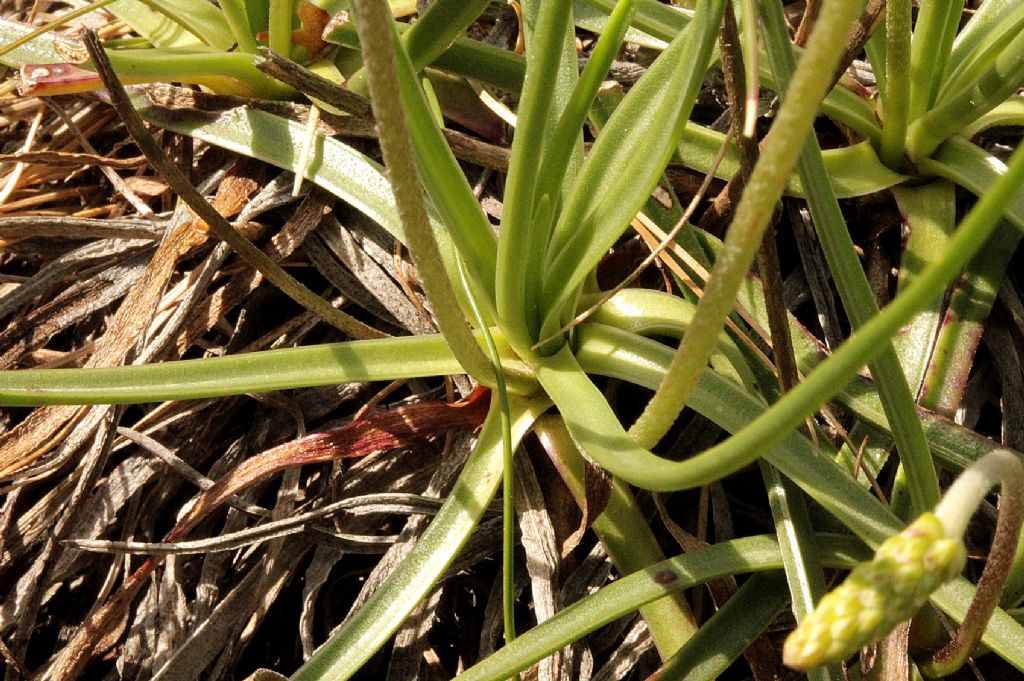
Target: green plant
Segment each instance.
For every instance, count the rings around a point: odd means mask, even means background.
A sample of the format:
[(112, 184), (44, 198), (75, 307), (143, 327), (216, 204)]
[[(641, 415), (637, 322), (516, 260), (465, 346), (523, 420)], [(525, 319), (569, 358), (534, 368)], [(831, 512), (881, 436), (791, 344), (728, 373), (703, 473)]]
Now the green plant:
[[(235, 108), (213, 120), (171, 114), (146, 89), (129, 92), (133, 105), (151, 122), (298, 172), (353, 205), (406, 243), (422, 273), (444, 336), (370, 340), (244, 356), (109, 369), (7, 372), (0, 375), (0, 401), (8, 405), (120, 403), (204, 397), (361, 379), (378, 380), (468, 372), (481, 383), (499, 387), (475, 449), (442, 509), (398, 571), (295, 676), (300, 679), (347, 678), (356, 672), (428, 593), (462, 547), (510, 468), (509, 453), (553, 403), (569, 437), (552, 449), (563, 462), (578, 458), (577, 448), (623, 483), (669, 492), (714, 482), (762, 458), (869, 546), (882, 545), (908, 518), (934, 506), (940, 497), (936, 465), (962, 469), (980, 454), (961, 445), (965, 434), (950, 423), (921, 417), (913, 397), (956, 393), (974, 351), (962, 326), (981, 323), (992, 303), (992, 295), (954, 303), (957, 324), (941, 323), (942, 292), (999, 279), (1016, 236), (1001, 221), (1024, 229), (1024, 155), (1018, 151), (1006, 165), (960, 134), (1019, 120), (1023, 19), (1014, 3), (989, 0), (959, 34), (957, 3), (926, 3), (911, 32), (909, 0), (890, 0), (884, 29), (866, 44), (880, 87), (880, 108), (832, 82), (852, 25), (864, 9), (857, 0), (825, 0), (805, 51), (797, 60), (777, 1), (736, 4), (741, 23), (760, 25), (765, 48), (760, 64), (762, 82), (779, 93), (783, 101), (722, 243), (686, 225), (680, 237), (694, 259), (711, 265), (696, 306), (681, 297), (627, 289), (605, 303), (594, 281), (595, 268), (639, 212), (653, 213), (649, 199), (673, 155), (694, 169), (731, 179), (740, 169), (740, 153), (733, 142), (688, 120), (712, 57), (726, 0), (700, 0), (691, 13), (643, 0), (588, 0), (608, 16), (586, 68), (579, 74), (573, 42), (573, 10), (567, 3), (525, 2), (526, 58), (504, 56), (458, 36), (486, 4), (438, 0), (414, 28), (398, 32), (370, 1), (356, 3), (358, 32), (341, 27), (328, 37), (348, 48), (361, 45), (388, 172), (338, 140), (316, 137), (314, 159), (306, 168), (292, 153), (303, 127), (258, 109)], [(773, 383), (761, 390), (752, 376), (771, 376), (771, 368), (721, 334), (736, 305), (760, 323), (767, 318), (765, 297), (747, 275), (775, 205), (785, 191), (805, 198), (854, 335), (823, 361), (791, 317), (797, 366), (806, 378), (781, 396)], [(440, 129), (417, 73), (430, 64), (521, 91), (499, 235), (495, 237)], [(916, 232), (904, 252), (899, 295), (879, 312), (836, 199), (890, 189)], [(784, 568), (792, 590), (803, 588), (807, 601), (819, 597), (822, 567), (843, 564), (816, 535), (790, 536), (781, 530), (777, 546), (739, 540), (731, 550), (709, 548), (687, 584), (726, 574)], [(822, 405), (837, 395), (858, 420), (855, 431), (880, 435), (864, 467), (879, 472), (895, 444), (907, 495), (887, 508), (839, 464), (854, 455), (798, 430)], [(296, 96), (255, 68), (252, 5), (222, 3), (220, 41), (238, 42), (240, 53), (227, 52), (202, 25), (179, 14), (173, 20), (218, 50), (210, 87), (260, 96)], [(581, 129), (592, 114), (602, 81), (630, 24), (669, 44), (617, 106), (584, 158)], [(466, 678), (504, 678), (587, 631), (586, 619), (607, 596), (597, 595), (516, 640), (510, 616), (505, 649), (466, 672)], [(685, 462), (651, 452), (687, 405), (735, 434)], [(694, 655), (686, 606), (666, 600), (643, 610), (664, 659)], [(656, 391), (642, 416), (628, 431), (593, 381), (595, 374), (621, 378)], [(981, 638), (990, 649), (1024, 671), (1020, 626), (996, 609)], [(824, 112), (864, 141), (822, 153), (811, 124)], [(630, 573), (660, 560), (657, 547), (639, 550), (608, 531), (601, 537)], [(973, 589), (961, 578), (934, 590), (931, 601), (958, 619), (967, 611)], [(291, 53), (288, 2), (267, 5), (270, 46)], [(656, 586), (657, 572), (639, 573), (648, 594), (604, 590), (639, 607), (684, 583)], [(149, 58), (141, 51), (108, 51), (108, 59), (125, 80)], [(955, 225), (954, 182), (979, 195), (978, 204)], [(12, 61), (40, 61), (46, 46), (38, 38), (7, 54)], [(68, 654), (72, 670), (92, 653), (92, 643), (77, 641)], [(622, 499), (620, 522), (642, 527), (634, 501)], [(156, 51), (149, 78), (168, 77), (169, 54)], [(949, 347), (958, 358), (945, 364), (919, 349)], [(865, 389), (855, 381), (861, 366), (869, 363), (875, 387)], [(572, 319), (598, 301), (606, 304), (575, 327)], [(783, 505), (777, 511), (781, 528), (800, 513)], [(677, 206), (661, 219), (667, 232), (682, 215)], [(681, 337), (675, 352), (649, 336)], [(762, 603), (762, 629), (779, 605)], [(401, 149), (407, 135), (415, 171)], [(712, 158), (726, 144), (724, 161), (713, 168)], [(420, 184), (431, 204), (420, 204)]]

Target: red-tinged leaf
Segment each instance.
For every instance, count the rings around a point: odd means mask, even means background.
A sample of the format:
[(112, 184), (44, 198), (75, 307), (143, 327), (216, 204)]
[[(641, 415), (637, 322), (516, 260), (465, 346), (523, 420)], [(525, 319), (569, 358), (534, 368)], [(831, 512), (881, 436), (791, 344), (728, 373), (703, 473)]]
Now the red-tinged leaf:
[[(274, 474), (290, 467), (364, 456), (379, 451), (405, 445), (454, 430), (475, 429), (481, 426), (488, 410), (490, 390), (480, 387), (464, 400), (453, 404), (441, 401), (428, 401), (389, 410), (378, 411), (337, 430), (314, 434), (273, 448), (245, 461), (203, 493), (192, 508), (164, 538), (165, 542), (179, 540), (205, 516), (233, 495)], [(125, 580), (120, 589), (98, 609), (94, 610), (57, 657), (49, 670), (51, 678), (67, 681), (78, 678), (88, 661), (114, 644), (121, 634), (118, 628), (136, 595), (149, 580), (149, 575), (164, 560), (164, 556), (151, 556)]]
[(98, 89), (103, 85), (97, 73), (69, 64), (61, 63), (51, 64), (28, 64), (20, 67), (19, 94), (26, 96), (36, 96), (40, 97), (80, 93)]
[(231, 497), (285, 469), (308, 464), (329, 462), (345, 458), (356, 458), (380, 451), (399, 447), (453, 430), (476, 429), (483, 423), (488, 407), (489, 389), (479, 387), (464, 401), (453, 404), (441, 401), (428, 401), (374, 413), (336, 430), (310, 435), (267, 450), (243, 462), (201, 495), (191, 509), (166, 536), (166, 542), (179, 540), (206, 515)]

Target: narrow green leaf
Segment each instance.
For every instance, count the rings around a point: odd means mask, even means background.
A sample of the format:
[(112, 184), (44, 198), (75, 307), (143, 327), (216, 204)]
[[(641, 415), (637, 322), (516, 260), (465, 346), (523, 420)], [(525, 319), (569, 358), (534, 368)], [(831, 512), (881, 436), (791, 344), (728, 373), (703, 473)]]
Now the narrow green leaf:
[[(912, 283), (927, 263), (940, 256), (955, 226), (956, 210), (954, 186), (947, 181), (939, 180), (927, 185), (893, 188), (893, 194), (910, 231), (901, 259), (898, 290), (902, 290)], [(909, 385), (915, 393), (919, 390), (930, 360), (941, 320), (942, 300), (938, 299), (930, 306), (920, 311), (913, 320), (893, 341)]]
[[(574, 20), (577, 27), (596, 34), (604, 33), (609, 21), (609, 14), (601, 11), (582, 0), (574, 0)], [(635, 28), (628, 28), (624, 41), (652, 49), (661, 50), (667, 48), (667, 42), (647, 34)]]
[[(440, 579), (456, 556), (490, 503), (502, 479), (503, 450), (499, 408), (495, 399), (476, 445), (445, 503), (404, 561), (373, 595), (292, 677), (292, 681), (311, 681), (323, 679), (347, 680), (360, 669), (388, 639)], [(522, 400), (514, 397), (510, 402), (514, 447), (524, 435), (536, 417), (548, 407), (545, 399)]]
[(268, 7), (268, 46), (275, 52), (290, 59), (292, 46), (291, 33), (296, 16), (293, 5), (293, 0), (269, 0)]
[(704, 624), (693, 638), (675, 655), (664, 663), (656, 673), (660, 679), (686, 679), (690, 681), (714, 681), (764, 632), (787, 603), (786, 583), (781, 573), (768, 571), (754, 573), (732, 597)]
[[(721, 576), (753, 571), (778, 570), (781, 566), (781, 559), (774, 537), (758, 536), (722, 542), (702, 550), (682, 555), (621, 579), (563, 610), (555, 616), (521, 636), (514, 645), (505, 647), (475, 665), (456, 678), (460, 681), (488, 681), (507, 678), (553, 652), (647, 603), (675, 590), (688, 588)], [(855, 543), (846, 538), (824, 535), (819, 535), (823, 558), (830, 566), (847, 567), (863, 553)]]
[(923, 4), (918, 12), (911, 44), (911, 70), (914, 80), (911, 96), (908, 120), (915, 121), (931, 108), (940, 87), (941, 79), (959, 24), (965, 3), (964, 0), (946, 0), (939, 2), (928, 2)]
[(207, 44), (182, 24), (136, 0), (119, 0), (110, 6), (110, 12), (127, 23), (137, 33), (144, 38), (152, 45), (158, 47), (196, 47)]
[[(792, 610), (799, 623), (814, 610), (816, 604), (828, 591), (825, 577), (808, 512), (806, 500), (802, 491), (776, 468), (763, 460), (760, 465), (774, 522), (784, 567), (785, 579), (792, 604)], [(834, 681), (843, 677), (835, 669), (824, 667), (809, 673), (809, 681)]]
[(115, 368), (0, 371), (0, 404), (9, 406), (47, 404), (126, 404), (256, 393), (316, 385), (459, 374), (462, 370), (441, 336), (419, 336), (310, 346), (238, 355)]
[[(150, 123), (271, 164), (282, 169), (297, 171), (298, 151), (307, 132), (305, 126), (263, 111), (241, 106), (222, 111), (213, 118), (196, 110), (181, 110), (161, 105), (155, 94), (139, 88), (134, 93), (140, 114)], [(404, 235), (391, 196), (389, 184), (380, 165), (336, 139), (316, 135), (305, 177), (366, 215), (398, 239), (404, 242)]]
[(20, 66), (31, 64), (63, 63), (66, 59), (62, 54), (83, 52), (84, 47), (80, 41), (76, 41), (57, 35), (41, 35), (15, 47), (9, 46), (25, 38), (38, 29), (0, 16), (0, 45), (5, 50), (0, 56), (0, 62), (9, 66)]
[[(874, 148), (869, 141), (859, 143), (821, 152), (829, 179), (837, 198), (849, 198), (881, 191), (905, 182), (909, 177), (891, 170), (880, 161)], [(718, 150), (725, 139), (725, 135), (689, 121), (678, 148), (679, 156), (687, 166), (701, 172), (708, 172), (713, 166)], [(734, 144), (730, 144), (728, 151), (715, 172), (716, 177), (727, 180), (732, 178), (739, 169), (739, 159)], [(806, 196), (807, 192), (799, 174), (790, 178), (786, 188), (786, 193), (793, 196)]]
[(984, 54), (991, 54), (990, 47), (1006, 39), (1006, 35), (1017, 23), (1022, 7), (1016, 0), (987, 0), (974, 10), (964, 27), (958, 32), (953, 44), (942, 81), (941, 92), (953, 92), (959, 88), (949, 86), (956, 80), (955, 73), (964, 71), (970, 64), (979, 62), (979, 57)]
[(537, 186), (549, 188), (563, 186), (567, 171), (580, 141), (580, 133), (586, 122), (588, 113), (614, 59), (621, 47), (622, 41), (627, 31), (630, 19), (635, 13), (634, 0), (620, 0), (604, 27), (604, 31), (591, 52), (578, 84), (573, 90), (552, 134), (538, 172)]
[[(546, 337), (563, 325), (568, 305), (572, 305), (579, 286), (626, 227), (654, 188), (681, 137), (708, 64), (724, 8), (722, 0), (702, 0), (697, 18), (657, 59), (618, 107), (592, 148), (557, 223), (549, 254), (541, 308), (544, 319), (540, 336)], [(630, 177), (630, 182), (623, 186), (622, 177)]]
[[(235, 38), (221, 10), (213, 4), (200, 0), (123, 0), (114, 3), (109, 9), (112, 13), (128, 22), (156, 46), (169, 47), (186, 38), (164, 22), (146, 18), (143, 12), (137, 9), (140, 5), (165, 17), (199, 39), (208, 46), (224, 51), (229, 50), (235, 42)], [(139, 20), (139, 27), (135, 26), (132, 20)]]

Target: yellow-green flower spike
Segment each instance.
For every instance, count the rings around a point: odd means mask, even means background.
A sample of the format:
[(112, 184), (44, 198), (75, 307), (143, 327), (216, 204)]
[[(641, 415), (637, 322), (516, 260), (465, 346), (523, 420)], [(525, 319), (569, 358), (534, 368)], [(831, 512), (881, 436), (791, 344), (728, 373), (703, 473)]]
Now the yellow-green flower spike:
[(871, 561), (858, 565), (841, 585), (826, 595), (784, 643), (783, 662), (800, 671), (843, 660), (867, 644), (882, 638), (898, 624), (914, 615), (934, 590), (960, 573), (966, 561), (966, 551), (962, 541), (948, 536), (942, 522), (932, 513), (925, 513), (898, 535), (891, 537), (882, 544)]

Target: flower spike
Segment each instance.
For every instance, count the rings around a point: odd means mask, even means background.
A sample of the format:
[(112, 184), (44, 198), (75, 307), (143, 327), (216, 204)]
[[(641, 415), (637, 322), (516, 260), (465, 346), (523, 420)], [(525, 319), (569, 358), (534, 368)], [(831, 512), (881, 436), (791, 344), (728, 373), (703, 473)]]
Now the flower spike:
[(1011, 568), (1024, 516), (1024, 467), (1018, 454), (1009, 450), (992, 450), (968, 467), (947, 491), (933, 513), (925, 513), (903, 531), (882, 543), (871, 561), (858, 565), (838, 588), (827, 594), (786, 640), (783, 651), (783, 663), (801, 671), (844, 660), (860, 648), (887, 635), (898, 623), (911, 618), (936, 589), (962, 572), (967, 556), (962, 538), (972, 515), (993, 486), (1001, 486), (999, 517), (989, 556), (974, 598), (957, 634), (947, 646), (920, 663), (919, 670), (927, 677), (947, 676), (962, 666), (978, 644)]
[(942, 522), (932, 513), (925, 513), (902, 532), (889, 538), (880, 546), (872, 560), (856, 567), (842, 584), (824, 597), (815, 609), (786, 640), (783, 652), (784, 663), (792, 668), (804, 670), (843, 660), (868, 643), (880, 639), (899, 623), (913, 616), (934, 590), (960, 573), (966, 561), (966, 550), (962, 541), (948, 536)]

